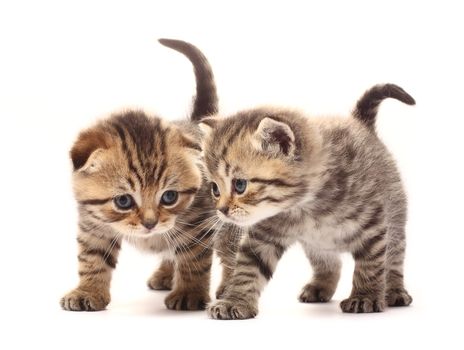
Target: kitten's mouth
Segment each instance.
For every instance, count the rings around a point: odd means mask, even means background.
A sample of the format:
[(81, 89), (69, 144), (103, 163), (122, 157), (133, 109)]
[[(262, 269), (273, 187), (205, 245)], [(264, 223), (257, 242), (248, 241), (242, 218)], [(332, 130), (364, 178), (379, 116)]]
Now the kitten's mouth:
[(221, 220), (224, 222), (234, 224), (238, 226), (246, 227), (249, 226), (248, 219), (245, 217), (238, 217), (226, 215), (219, 211), (217, 211), (217, 214), (220, 220)]
[(134, 238), (142, 238), (144, 239), (153, 237), (157, 236), (161, 236), (170, 230), (168, 229), (159, 229), (153, 228), (155, 229), (146, 229), (140, 230), (137, 232), (132, 232), (126, 236), (128, 236)]

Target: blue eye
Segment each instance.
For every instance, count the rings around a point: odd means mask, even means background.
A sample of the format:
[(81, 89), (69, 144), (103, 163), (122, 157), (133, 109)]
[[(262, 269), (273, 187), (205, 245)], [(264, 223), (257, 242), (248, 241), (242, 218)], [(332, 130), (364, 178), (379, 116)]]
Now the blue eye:
[(236, 193), (240, 194), (244, 193), (247, 187), (247, 181), (243, 179), (236, 179), (233, 184), (234, 188)]
[(217, 198), (220, 197), (220, 191), (218, 185), (214, 182), (212, 182), (212, 191), (213, 195)]
[(131, 209), (134, 205), (134, 200), (132, 196), (128, 194), (123, 194), (125, 195), (120, 195), (115, 197), (113, 200), (117, 208), (121, 209), (122, 210), (126, 210)]
[(161, 198), (161, 204), (166, 205), (173, 205), (178, 199), (178, 193), (177, 191), (169, 190), (165, 192), (164, 192)]

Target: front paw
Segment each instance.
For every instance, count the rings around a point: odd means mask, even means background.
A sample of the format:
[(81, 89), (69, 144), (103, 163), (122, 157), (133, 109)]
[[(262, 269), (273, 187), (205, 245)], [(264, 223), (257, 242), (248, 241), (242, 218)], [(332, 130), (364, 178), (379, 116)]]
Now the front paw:
[(233, 320), (254, 318), (257, 315), (258, 311), (257, 307), (248, 303), (244, 301), (239, 302), (235, 301), (225, 300), (220, 300), (207, 307), (207, 312), (209, 316), (214, 319), (228, 320), (235, 319)]
[(339, 304), (343, 312), (350, 313), (367, 313), (380, 312), (384, 311), (385, 307), (385, 298), (366, 296), (355, 296), (344, 300)]
[(397, 288), (399, 289), (394, 289), (387, 292), (387, 300), (388, 306), (407, 306), (411, 304), (412, 302), (412, 298), (404, 288)]
[(210, 297), (207, 292), (181, 291), (177, 291), (175, 290), (168, 294), (165, 300), (165, 304), (168, 309), (173, 310), (205, 310), (206, 306), (210, 301)]
[(334, 290), (321, 286), (314, 285), (310, 283), (305, 285), (299, 297), (299, 301), (305, 303), (310, 303), (329, 302), (332, 297), (334, 293)]
[(64, 310), (73, 311), (97, 311), (104, 310), (110, 301), (110, 297), (109, 293), (100, 292), (92, 291), (85, 291), (77, 288), (64, 296), (60, 301), (60, 305)]

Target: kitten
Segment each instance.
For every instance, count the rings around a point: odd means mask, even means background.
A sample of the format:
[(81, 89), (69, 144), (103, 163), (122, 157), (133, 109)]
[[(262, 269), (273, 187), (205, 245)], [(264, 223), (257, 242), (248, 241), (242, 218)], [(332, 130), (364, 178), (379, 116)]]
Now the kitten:
[(110, 284), (112, 272), (116, 265), (122, 239), (145, 251), (166, 253), (170, 257), (163, 260), (158, 271), (153, 274), (147, 283), (151, 289), (173, 289), (164, 302), (169, 309), (182, 310), (204, 309), (209, 300), (209, 287), (212, 252), (208, 249), (215, 218), (211, 216), (213, 209), (208, 187), (204, 182), (200, 159), (199, 130), (197, 123), (204, 116), (217, 113), (217, 98), (213, 75), (210, 65), (204, 56), (195, 46), (182, 41), (161, 39), (160, 43), (186, 55), (194, 65), (197, 93), (190, 121), (169, 123), (140, 111), (130, 111), (114, 115), (81, 132), (70, 153), (73, 165), (73, 185), (79, 213), (79, 228), (77, 240), (79, 248), (79, 285), (61, 299), (62, 309), (76, 311), (91, 311), (104, 309), (110, 301)]
[(248, 110), (225, 119), (207, 118), (201, 123), (206, 135), (204, 145), (205, 160), (212, 184), (212, 194), (216, 202), (217, 214), (223, 221), (237, 225), (247, 230), (238, 250), (236, 268), (221, 299), (208, 307), (209, 316), (218, 319), (242, 319), (254, 317), (258, 311), (258, 299), (263, 288), (272, 276), (278, 261), (287, 248), (295, 242), (301, 242), (314, 271), (313, 278), (303, 289), (299, 298), (301, 302), (327, 302), (333, 297), (340, 275), (341, 265), (340, 252), (350, 252), (356, 261), (351, 295), (341, 302), (342, 311), (352, 313), (381, 312), (387, 306), (407, 306), (413, 301), (403, 285), (403, 265), (405, 244), (406, 198), (394, 160), (375, 132), (375, 120), (379, 104), (386, 98), (394, 98), (410, 105), (415, 104), (415, 100), (397, 85), (388, 84), (376, 86), (367, 91), (358, 102), (352, 118), (312, 119), (290, 110), (265, 108)]

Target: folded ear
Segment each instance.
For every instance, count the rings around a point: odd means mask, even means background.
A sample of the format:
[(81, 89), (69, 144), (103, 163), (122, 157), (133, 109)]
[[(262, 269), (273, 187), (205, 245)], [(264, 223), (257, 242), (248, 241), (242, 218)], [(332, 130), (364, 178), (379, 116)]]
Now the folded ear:
[(215, 116), (213, 117), (211, 117), (203, 118), (200, 123), (199, 126), (204, 136), (209, 136), (212, 131), (212, 130), (216, 128), (219, 122), (219, 117)]
[(276, 156), (280, 155), (289, 156), (293, 155), (295, 150), (295, 137), (293, 132), (290, 127), (286, 124), (267, 117), (262, 119), (257, 129), (253, 135), (253, 143), (258, 150), (270, 153)]
[(90, 171), (92, 172), (97, 170), (102, 159), (102, 155), (106, 152), (103, 151), (110, 147), (109, 136), (101, 130), (90, 129), (80, 133), (78, 139), (73, 146), (70, 152), (70, 155), (73, 163), (74, 171)]

